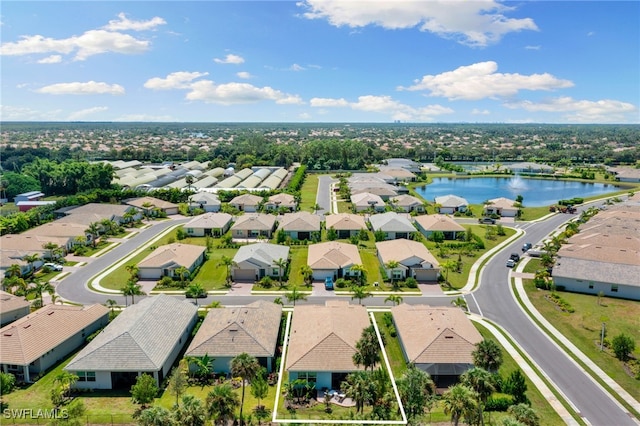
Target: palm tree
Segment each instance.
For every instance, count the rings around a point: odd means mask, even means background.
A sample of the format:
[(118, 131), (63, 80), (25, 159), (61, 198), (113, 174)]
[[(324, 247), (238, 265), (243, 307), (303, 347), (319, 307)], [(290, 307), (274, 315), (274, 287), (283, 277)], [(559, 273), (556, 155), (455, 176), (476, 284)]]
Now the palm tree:
[(196, 305), (198, 305), (198, 298), (206, 297), (207, 293), (204, 288), (200, 283), (192, 282), (188, 287), (184, 295), (188, 298), (194, 298), (196, 302)]
[(138, 280), (139, 268), (134, 264), (130, 264), (125, 266), (126, 271), (130, 274), (130, 279), (136, 281)]
[(243, 415), (243, 407), (245, 395), (245, 389), (246, 381), (251, 381), (260, 370), (261, 367), (256, 358), (246, 353), (242, 353), (231, 360), (231, 372), (234, 377), (240, 377), (242, 380), (242, 392), (240, 408), (240, 425), (242, 426), (244, 422)]
[(351, 299), (353, 300), (354, 298), (359, 300), (359, 304), (362, 305), (362, 300), (373, 295), (362, 286), (352, 286), (351, 288), (352, 294), (353, 292)]
[(29, 265), (29, 269), (30, 273), (34, 272), (34, 263), (40, 260), (40, 255), (36, 253), (32, 254), (28, 254), (23, 257), (23, 260), (26, 261)]
[(233, 258), (223, 255), (220, 261), (219, 266), (225, 265), (223, 266), (225, 266), (227, 270), (226, 277), (226, 281), (228, 285), (231, 281), (231, 269), (233, 266), (237, 266), (237, 264), (233, 259)]
[(185, 183), (186, 181), (188, 191), (191, 191), (191, 186), (194, 182), (195, 181), (194, 176), (193, 176), (189, 174), (185, 176)]
[(100, 228), (100, 224), (97, 222), (93, 222), (88, 225), (88, 228), (84, 231), (87, 233), (91, 236), (91, 240), (93, 248), (94, 247), (96, 247), (97, 241), (97, 239), (99, 235)]
[(445, 414), (450, 414), (452, 423), (457, 426), (461, 418), (471, 418), (476, 407), (475, 398), (476, 400), (476, 393), (469, 387), (461, 384), (457, 384), (444, 393), (442, 400)]
[(486, 339), (476, 344), (476, 348), (472, 353), (475, 366), (482, 368), (490, 372), (497, 372), (503, 361), (501, 349), (495, 341)]
[(180, 284), (180, 288), (184, 288), (186, 286), (186, 282), (189, 277), (190, 277), (191, 271), (187, 268), (184, 266), (180, 266), (174, 270), (174, 274), (178, 276)]
[(208, 415), (214, 418), (214, 424), (225, 425), (234, 418), (234, 413), (236, 408), (239, 404), (238, 397), (229, 383), (225, 383), (213, 387), (206, 398), (206, 406)]
[(297, 286), (294, 286), (291, 291), (285, 294), (285, 296), (289, 302), (293, 302), (293, 306), (295, 307), (296, 301), (301, 300), (306, 300), (307, 298), (305, 294), (299, 291)]
[(182, 397), (182, 405), (178, 406), (174, 414), (174, 419), (175, 423), (184, 426), (205, 426), (208, 413), (208, 409), (203, 404), (201, 400), (194, 396), (187, 394)]
[(136, 282), (132, 280), (128, 280), (126, 284), (121, 290), (122, 291), (124, 296), (131, 296), (132, 304), (135, 304), (135, 300), (134, 297), (138, 295), (143, 295), (147, 294), (145, 293), (141, 290), (141, 286), (136, 283)]
[(385, 299), (385, 303), (388, 301), (392, 302), (394, 305), (395, 306), (400, 304), (404, 301), (403, 300), (402, 296), (393, 294), (391, 294)]
[(363, 371), (356, 371), (348, 375), (346, 381), (342, 382), (341, 390), (345, 393), (346, 396), (353, 399), (356, 405), (356, 413), (363, 413), (365, 403), (371, 399), (371, 389), (370, 385), (371, 381), (368, 373)]
[(468, 310), (468, 306), (466, 300), (461, 296), (460, 296), (450, 302), (454, 306), (459, 307), (466, 311)]
[(42, 281), (37, 279), (33, 281), (34, 287), (33, 285), (32, 291), (37, 295), (40, 302), (40, 306), (44, 306), (43, 299), (43, 293), (53, 294), (55, 291), (54, 287), (47, 281)]
[(54, 379), (54, 384), (58, 384), (62, 390), (63, 395), (64, 397), (68, 396), (71, 388), (78, 380), (78, 376), (74, 374), (69, 372), (64, 371), (57, 375)]
[(54, 255), (55, 251), (60, 247), (55, 243), (51, 242), (47, 242), (42, 245), (43, 249), (47, 250), (49, 254), (48, 257), (52, 262), (54, 259)]
[(389, 274), (388, 272), (389, 277), (391, 280), (391, 284), (394, 289), (396, 289), (394, 278), (394, 269), (398, 268), (400, 265), (399, 261), (393, 260), (389, 260), (385, 265), (386, 268), (389, 269)]
[(210, 357), (207, 352), (203, 357), (190, 356), (186, 357), (187, 365), (191, 366), (192, 364), (196, 366), (196, 370), (195, 374), (200, 380), (203, 385), (210, 376), (213, 371), (214, 358)]
[(491, 394), (496, 390), (493, 377), (491, 373), (484, 369), (475, 367), (462, 374), (460, 378), (462, 383), (475, 391), (477, 398), (477, 402), (478, 416), (480, 420), (480, 424), (483, 426), (484, 424), (483, 410), (486, 403)]
[(350, 267), (350, 269), (351, 273), (356, 272), (358, 273), (358, 281), (360, 285), (363, 285), (365, 277), (366, 268), (361, 264), (355, 264)]
[(7, 268), (6, 272), (6, 276), (11, 277), (21, 277), (22, 275), (22, 269), (20, 265), (18, 264), (12, 264)]
[(312, 284), (313, 276), (313, 272), (312, 268), (308, 265), (305, 264), (300, 267), (300, 272), (303, 277), (304, 283), (310, 286)]
[(110, 310), (111, 311), (110, 316), (112, 320), (115, 315), (114, 309), (118, 302), (113, 299), (107, 299), (105, 302), (105, 303)]
[(275, 264), (278, 268), (278, 272), (279, 286), (282, 287), (282, 272), (287, 266), (288, 260), (286, 259), (280, 258), (276, 260), (274, 260), (274, 266)]
[(110, 235), (116, 232), (114, 232), (118, 227), (117, 223), (110, 219), (106, 218), (100, 221), (100, 226), (101, 226), (104, 233)]
[(445, 282), (450, 286), (448, 279), (449, 272), (455, 269), (457, 269), (457, 261), (452, 259), (446, 261), (442, 264), (443, 270), (444, 268), (446, 273), (445, 276)]
[(142, 411), (137, 419), (140, 426), (162, 426), (173, 425), (174, 423), (171, 417), (171, 412), (165, 408), (160, 406), (153, 406)]
[(366, 371), (368, 367), (373, 371), (375, 365), (380, 362), (380, 346), (375, 329), (372, 325), (363, 330), (360, 338), (356, 343), (356, 351), (352, 356), (354, 364), (358, 366), (363, 365)]

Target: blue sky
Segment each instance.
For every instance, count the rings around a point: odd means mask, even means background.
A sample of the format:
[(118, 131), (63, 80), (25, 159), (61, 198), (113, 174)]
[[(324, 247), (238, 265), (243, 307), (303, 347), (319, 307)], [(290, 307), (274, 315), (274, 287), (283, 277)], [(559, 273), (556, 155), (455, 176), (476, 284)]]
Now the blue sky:
[(610, 123), (640, 123), (640, 1), (543, 1), (499, 2), (490, 0), (436, 1), (303, 0), (299, 1), (104, 1), (33, 2), (3, 0), (1, 12), (1, 119), (35, 121), (169, 121), (194, 122), (393, 122)]

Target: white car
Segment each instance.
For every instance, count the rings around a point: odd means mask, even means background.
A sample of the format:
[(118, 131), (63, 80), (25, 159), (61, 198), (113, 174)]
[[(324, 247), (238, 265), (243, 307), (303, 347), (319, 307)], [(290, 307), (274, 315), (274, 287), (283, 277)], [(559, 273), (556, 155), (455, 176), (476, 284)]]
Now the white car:
[(45, 267), (46, 267), (54, 271), (61, 271), (63, 270), (63, 266), (58, 264), (52, 263), (46, 263), (42, 266)]
[(516, 262), (514, 261), (515, 260), (510, 258), (510, 259), (507, 260), (506, 265), (508, 267), (513, 268), (515, 266)]

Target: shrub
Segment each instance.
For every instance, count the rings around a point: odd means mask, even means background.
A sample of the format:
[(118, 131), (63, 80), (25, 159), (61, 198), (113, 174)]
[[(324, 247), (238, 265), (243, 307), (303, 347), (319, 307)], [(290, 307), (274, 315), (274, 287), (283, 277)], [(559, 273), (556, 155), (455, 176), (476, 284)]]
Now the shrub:
[(629, 336), (624, 333), (621, 333), (613, 338), (612, 343), (612, 348), (614, 352), (617, 359), (624, 362), (630, 359), (630, 355), (635, 349), (635, 342), (633, 338)]
[(336, 280), (335, 285), (338, 288), (343, 288), (347, 287), (347, 282), (344, 278), (340, 278)]
[(506, 412), (510, 406), (514, 404), (514, 398), (510, 395), (502, 395), (498, 396), (490, 397), (487, 401), (485, 405), (485, 411), (493, 411)]
[(405, 280), (405, 284), (408, 288), (412, 288), (414, 289), (418, 287), (418, 284), (415, 278), (411, 277), (410, 277)]

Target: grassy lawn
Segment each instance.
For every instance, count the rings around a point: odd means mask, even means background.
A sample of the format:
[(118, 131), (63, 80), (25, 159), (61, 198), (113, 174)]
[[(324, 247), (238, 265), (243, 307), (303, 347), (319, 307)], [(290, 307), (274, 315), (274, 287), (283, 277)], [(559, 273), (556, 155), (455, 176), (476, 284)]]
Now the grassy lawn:
[(407, 369), (406, 363), (404, 360), (404, 356), (397, 337), (393, 337), (389, 334), (389, 330), (385, 325), (383, 319), (384, 312), (376, 312), (374, 315), (378, 327), (385, 340), (385, 350), (393, 375), (396, 379), (402, 376), (402, 375)]
[(301, 201), (299, 206), (299, 210), (304, 211), (312, 211), (313, 207), (316, 203), (317, 191), (319, 176), (321, 175), (309, 173), (306, 176), (300, 192), (301, 192)]
[(301, 271), (301, 266), (307, 265), (308, 253), (308, 246), (292, 246), (290, 250), (290, 260), (291, 258), (290, 267), (289, 277), (288, 284), (294, 286), (305, 286), (304, 280)]
[(363, 264), (366, 270), (365, 274), (367, 283), (368, 291), (379, 290), (379, 288), (373, 286), (373, 282), (383, 283), (383, 278), (380, 269), (380, 263), (378, 258), (374, 250), (370, 249), (364, 249), (360, 248), (359, 251)]
[(606, 348), (601, 352), (599, 348), (602, 323), (606, 323), (606, 334), (609, 341), (619, 334), (623, 332), (634, 339), (636, 343), (636, 348), (633, 355), (636, 359), (640, 358), (640, 303), (621, 299), (603, 298), (598, 305), (598, 296), (563, 292), (558, 294), (575, 309), (574, 313), (563, 312), (556, 308), (555, 304), (547, 300), (550, 291), (536, 289), (531, 280), (524, 280), (525, 289), (529, 298), (539, 312), (565, 336), (614, 380), (636, 399), (640, 399), (640, 390), (639, 381), (633, 378), (625, 369), (622, 363), (616, 359), (612, 351)]
[(237, 249), (229, 248), (220, 249), (216, 248), (209, 253), (209, 259), (205, 261), (192, 281), (199, 283), (203, 286), (205, 290), (217, 290), (224, 289), (227, 275), (227, 267), (220, 264), (223, 256), (225, 256), (233, 258), (237, 251)]

